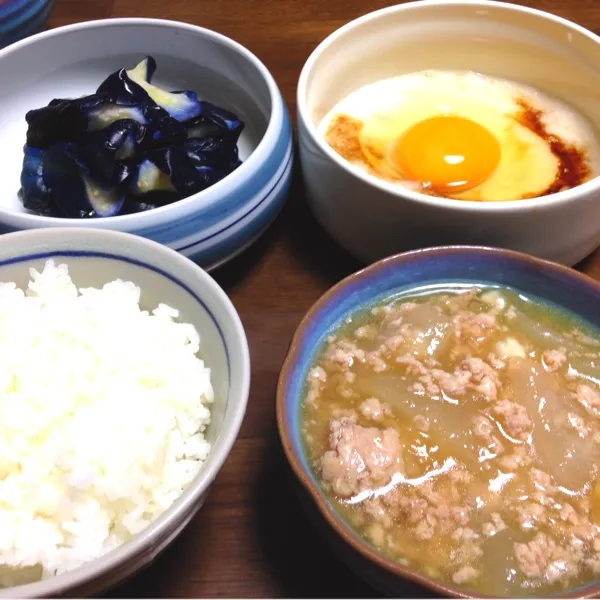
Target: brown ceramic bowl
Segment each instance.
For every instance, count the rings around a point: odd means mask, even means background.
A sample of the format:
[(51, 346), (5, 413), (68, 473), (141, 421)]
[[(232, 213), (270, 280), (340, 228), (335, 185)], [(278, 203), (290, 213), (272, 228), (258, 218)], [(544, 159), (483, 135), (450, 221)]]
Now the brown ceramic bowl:
[[(484, 597), (452, 584), (439, 581), (410, 566), (404, 566), (382, 554), (350, 527), (334, 509), (311, 470), (303, 445), (300, 432), (300, 408), (303, 400), (306, 375), (326, 337), (342, 323), (346, 317), (361, 308), (400, 291), (440, 282), (473, 282), (506, 285), (555, 304), (578, 315), (600, 330), (600, 283), (569, 268), (512, 251), (481, 247), (455, 246), (425, 249), (404, 253), (377, 262), (338, 283), (314, 304), (299, 325), (282, 368), (277, 389), (277, 416), (279, 433), (286, 456), (299, 483), (300, 498), (309, 515), (322, 530), (333, 548), (352, 569), (375, 587), (392, 596), (418, 597), (434, 594), (460, 598)], [(586, 586), (553, 597), (570, 598), (591, 598), (600, 594), (600, 579)]]

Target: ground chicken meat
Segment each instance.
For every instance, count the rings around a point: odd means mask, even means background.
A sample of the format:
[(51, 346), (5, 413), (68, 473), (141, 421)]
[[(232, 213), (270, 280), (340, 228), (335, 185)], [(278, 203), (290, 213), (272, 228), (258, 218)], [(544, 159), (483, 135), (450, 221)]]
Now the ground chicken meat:
[(499, 513), (495, 512), (491, 514), (491, 522), (487, 522), (483, 524), (482, 531), (485, 536), (490, 537), (506, 529), (506, 525), (503, 520)]
[(473, 428), (473, 434), (481, 440), (489, 443), (492, 439), (492, 435), (494, 427), (491, 421), (487, 418), (483, 416), (478, 416), (472, 418)]
[(576, 398), (588, 411), (594, 414), (598, 414), (600, 411), (600, 393), (598, 390), (587, 384), (578, 384), (576, 391)]
[(430, 540), (433, 536), (435, 532), (436, 519), (432, 515), (428, 515), (427, 518), (421, 520), (417, 525), (414, 531), (414, 534), (417, 539), (421, 541)]
[(356, 378), (356, 374), (351, 371), (344, 371), (333, 374), (331, 381), (335, 386), (335, 392), (344, 398), (350, 398), (355, 395), (352, 385)]
[(453, 540), (457, 541), (461, 541), (468, 542), (476, 541), (480, 538), (479, 534), (472, 529), (467, 527), (460, 527), (455, 530), (451, 536)]
[(428, 375), (428, 369), (416, 358), (409, 354), (404, 355), (396, 357), (396, 363), (400, 364), (405, 366), (407, 374), (412, 375), (417, 375), (421, 376)]
[(375, 373), (380, 373), (388, 369), (388, 365), (386, 361), (381, 357), (381, 352), (377, 350), (366, 353), (365, 358), (365, 362), (372, 367)]
[(552, 538), (540, 532), (528, 543), (514, 543), (514, 552), (519, 568), (525, 576), (531, 579), (542, 579), (549, 584), (573, 576), (577, 571), (577, 564), (581, 559), (581, 554), (572, 547), (559, 546)]
[(498, 390), (501, 384), (499, 377), (495, 370), (482, 359), (474, 357), (470, 357), (464, 360), (460, 368), (464, 371), (471, 373), (471, 383), (474, 389), (483, 395), (487, 401), (492, 401), (496, 399)]
[[(406, 354), (397, 357), (395, 360), (397, 364), (405, 366), (407, 375), (417, 377), (418, 381), (414, 383), (414, 388), (416, 392), (418, 385), (430, 397), (435, 397), (439, 395), (440, 391), (440, 387), (434, 380), (434, 374), (436, 370), (432, 370), (427, 367), (419, 360), (413, 356)], [(443, 371), (439, 371), (442, 377), (448, 375)]]
[(543, 364), (547, 371), (555, 371), (562, 367), (565, 363), (567, 359), (565, 352), (560, 350), (548, 350), (543, 353), (542, 359)]
[(416, 415), (413, 420), (413, 422), (415, 426), (419, 431), (426, 432), (429, 430), (430, 424), (429, 419), (422, 415)]
[(495, 382), (489, 376), (484, 376), (481, 382), (476, 386), (475, 385), (475, 390), (481, 394), (485, 398), (489, 401), (496, 400), (497, 396), (497, 386)]
[(379, 399), (372, 397), (362, 402), (359, 408), (360, 411), (363, 416), (375, 422), (379, 422), (383, 420), (384, 416), (389, 416), (391, 413), (389, 406), (385, 403), (381, 403)]
[(567, 421), (571, 427), (575, 429), (580, 437), (583, 438), (587, 437), (592, 431), (584, 419), (580, 416), (574, 413), (567, 413)]
[(490, 353), (488, 356), (488, 361), (491, 366), (495, 369), (497, 370), (501, 370), (505, 368), (506, 364), (506, 362), (497, 357), (495, 353)]
[[(497, 374), (491, 366), (481, 359), (473, 357), (467, 357), (451, 374), (440, 369), (433, 369), (420, 379), (429, 389), (434, 389), (436, 385), (445, 393), (452, 397), (459, 397), (464, 395), (468, 389), (474, 390), (482, 395), (486, 400), (491, 401), (496, 400), (500, 381)], [(432, 379), (435, 384), (432, 388), (431, 383)]]
[(526, 577), (534, 579), (538, 579), (542, 577), (551, 559), (552, 551), (555, 546), (555, 542), (543, 533), (538, 533), (534, 540), (528, 543), (514, 543), (514, 552), (519, 568)]
[(306, 399), (307, 403), (313, 403), (318, 397), (322, 390), (323, 386), (327, 381), (327, 374), (323, 368), (319, 366), (317, 366), (310, 370), (308, 377), (308, 393)]
[(396, 335), (386, 340), (382, 348), (381, 347), (382, 351), (388, 351), (395, 352), (399, 347), (403, 345), (404, 341), (404, 337), (401, 335)]
[[(423, 541), (429, 540), (438, 535), (443, 537), (451, 536), (458, 530), (465, 541), (475, 541), (477, 533), (467, 527), (471, 510), (464, 498), (453, 486), (449, 487), (426, 483), (422, 487), (412, 490), (397, 488), (391, 506), (397, 510), (397, 516), (410, 528), (416, 540)], [(385, 499), (394, 492), (386, 494)]]
[(340, 369), (350, 369), (356, 360), (360, 361), (364, 361), (365, 357), (365, 352), (354, 343), (348, 340), (340, 339), (336, 343), (331, 345), (326, 354), (326, 360), (337, 365)]
[(565, 521), (570, 524), (574, 525), (578, 525), (580, 520), (575, 509), (574, 509), (572, 505), (565, 503), (560, 510), (559, 515), (561, 520)]
[(517, 403), (504, 399), (495, 403), (492, 410), (495, 414), (501, 417), (505, 428), (509, 435), (513, 437), (521, 437), (521, 435), (531, 430), (532, 422), (527, 413), (525, 407)]
[(364, 489), (368, 489), (388, 483), (394, 473), (403, 471), (402, 448), (398, 433), (395, 429), (366, 428), (357, 424), (356, 418), (345, 417), (338, 419), (330, 419), (329, 449), (324, 455), (321, 462), (322, 477), (325, 483), (330, 484), (336, 494), (343, 497), (349, 497)]
[(546, 512), (543, 506), (534, 502), (527, 502), (518, 506), (518, 519), (520, 528), (525, 531), (530, 530), (546, 520)]
[(308, 378), (309, 377), (309, 381), (316, 380), (320, 382), (324, 384), (327, 380), (327, 374), (323, 368), (318, 365), (310, 370)]
[(452, 517), (459, 525), (464, 526), (468, 524), (469, 520), (470, 513), (470, 509), (465, 506), (453, 506), (451, 510)]
[[(407, 496), (402, 495), (398, 497), (398, 504), (400, 509), (407, 519), (409, 523), (416, 523), (425, 517), (428, 506), (427, 501), (424, 499), (413, 495)], [(390, 493), (385, 496), (390, 496)]]
[(510, 471), (514, 471), (523, 466), (528, 466), (531, 462), (531, 457), (527, 453), (527, 449), (521, 446), (517, 446), (514, 450), (512, 454), (501, 456), (498, 460), (501, 467)]
[(453, 549), (450, 553), (451, 560), (456, 564), (463, 564), (463, 565), (474, 562), (480, 558), (483, 554), (483, 550), (480, 543), (474, 543), (476, 542), (463, 542), (458, 546)]
[(491, 421), (487, 417), (481, 416), (472, 417), (473, 435), (485, 443), (488, 449), (498, 455), (504, 451), (504, 447), (498, 438), (493, 433), (495, 428)]
[(379, 500), (375, 499), (376, 500), (368, 500), (363, 503), (363, 507), (366, 513), (385, 528), (390, 527), (392, 520), (389, 513)]
[(465, 566), (461, 568), (453, 575), (452, 579), (455, 584), (460, 585), (471, 581), (479, 576), (479, 571), (473, 567), (469, 566)]
[(491, 332), (496, 328), (496, 316), (486, 313), (475, 314), (468, 312), (459, 312), (453, 319), (455, 333), (457, 338), (469, 342), (475, 342), (483, 340)]
[(433, 369), (431, 372), (432, 377), (442, 390), (451, 397), (456, 397), (464, 395), (466, 393), (467, 387), (471, 379), (471, 373), (460, 369), (458, 369), (453, 373), (448, 373), (439, 369)]
[(534, 468), (530, 470), (530, 477), (534, 486), (539, 490), (551, 494), (555, 492), (556, 488), (553, 483), (550, 475), (538, 469)]

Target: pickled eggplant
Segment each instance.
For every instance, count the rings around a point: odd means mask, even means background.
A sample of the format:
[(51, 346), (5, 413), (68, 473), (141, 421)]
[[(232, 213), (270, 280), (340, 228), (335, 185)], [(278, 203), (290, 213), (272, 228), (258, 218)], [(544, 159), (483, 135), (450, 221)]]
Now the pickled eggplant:
[(157, 66), (154, 58), (148, 56), (132, 69), (122, 69), (108, 76), (94, 94), (75, 99), (54, 99), (45, 107), (29, 111), (26, 116), (28, 126), (19, 193), (23, 205), (28, 211), (45, 216), (73, 218), (107, 217), (141, 212), (172, 203), (210, 187), (228, 175), (241, 164), (237, 146), (244, 124), (235, 114), (198, 98), (194, 91), (167, 91), (151, 83)]
[(62, 142), (53, 146), (44, 153), (42, 168), (45, 180), (52, 191), (53, 197), (60, 211), (67, 217), (106, 217), (118, 214), (124, 201), (123, 196), (118, 187), (109, 186), (95, 178), (79, 149), (75, 144)]

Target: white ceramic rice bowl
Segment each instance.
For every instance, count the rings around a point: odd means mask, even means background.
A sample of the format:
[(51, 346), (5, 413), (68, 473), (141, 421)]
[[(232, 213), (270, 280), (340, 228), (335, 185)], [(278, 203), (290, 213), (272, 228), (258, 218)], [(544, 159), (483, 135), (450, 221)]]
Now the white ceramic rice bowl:
[(201, 337), (201, 356), (212, 370), (211, 379), (215, 395), (211, 410), (211, 423), (206, 432), (206, 438), (211, 444), (211, 449), (205, 462), (188, 488), (178, 500), (147, 528), (129, 542), (98, 559), (72, 571), (40, 582), (0, 590), (0, 598), (41, 597), (49, 598), (58, 596), (87, 597), (114, 585), (148, 565), (184, 528), (202, 506), (210, 486), (227, 457), (236, 438), (245, 413), (249, 391), (250, 373), (249, 351), (244, 329), (235, 309), (225, 293), (209, 274), (181, 255), (163, 246), (136, 236), (117, 232), (97, 230), (52, 228), (14, 233), (0, 236), (0, 282), (13, 281), (23, 288), (29, 282), (29, 268), (42, 269), (48, 257), (68, 265), (72, 279), (77, 287), (98, 286), (118, 278), (132, 281), (142, 288), (140, 306), (152, 309), (161, 301), (181, 310), (179, 320), (194, 324)]

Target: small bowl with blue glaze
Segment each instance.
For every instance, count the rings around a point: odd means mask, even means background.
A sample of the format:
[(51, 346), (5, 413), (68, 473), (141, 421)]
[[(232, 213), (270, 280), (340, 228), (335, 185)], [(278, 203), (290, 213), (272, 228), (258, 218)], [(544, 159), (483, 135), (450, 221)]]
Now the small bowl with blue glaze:
[(236, 310), (226, 294), (210, 275), (184, 256), (164, 246), (134, 235), (97, 229), (49, 228), (0, 235), (0, 282), (14, 282), (21, 288), (26, 287), (30, 277), (29, 268), (42, 270), (47, 259), (53, 259), (56, 264), (66, 264), (76, 287), (99, 287), (118, 278), (135, 283), (141, 290), (140, 305), (142, 309), (151, 309), (164, 302), (180, 312), (179, 321), (194, 324), (201, 338), (200, 355), (210, 369), (215, 398), (211, 408), (211, 422), (206, 431), (206, 439), (212, 444), (207, 459), (187, 488), (166, 511), (128, 542), (97, 559), (65, 573), (35, 583), (0, 589), (0, 598), (22, 598), (89, 597), (117, 584), (150, 564), (182, 531), (201, 508), (212, 484), (230, 452), (246, 412), (250, 380), (250, 360), (246, 334)]
[[(309, 516), (337, 554), (358, 574), (381, 591), (393, 597), (431, 597), (431, 593), (448, 597), (465, 598), (473, 597), (461, 587), (439, 581), (410, 566), (404, 566), (379, 552), (345, 522), (329, 501), (310, 465), (301, 435), (301, 410), (305, 395), (307, 375), (327, 337), (342, 325), (348, 317), (370, 305), (376, 304), (402, 291), (415, 290), (436, 283), (478, 283), (508, 286), (568, 310), (600, 329), (600, 283), (570, 268), (514, 251), (474, 246), (447, 246), (413, 251), (393, 256), (377, 262), (339, 282), (318, 300), (303, 318), (295, 333), (279, 377), (276, 403), (278, 427), (283, 449), (297, 481), (299, 497)], [(587, 587), (569, 591), (556, 597), (571, 598), (597, 597), (600, 592), (600, 580)]]
[(44, 26), (51, 10), (53, 4), (53, 0), (3, 0), (0, 4), (0, 48), (5, 47), (26, 37), (38, 33)]
[[(288, 113), (276, 83), (266, 67), (246, 48), (221, 34), (185, 23), (151, 19), (109, 19), (76, 24), (41, 33), (16, 43), (0, 52), (0, 160), (3, 175), (0, 181), (0, 232), (53, 227), (92, 227), (133, 233), (161, 243), (184, 254), (206, 269), (217, 267), (245, 249), (265, 231), (282, 208), (290, 184), (293, 158), (291, 128)], [(27, 127), (24, 116), (29, 110), (42, 107), (55, 98), (76, 98), (93, 93), (108, 75), (124, 67), (131, 68), (147, 55), (154, 56), (158, 66), (154, 84), (167, 89), (187, 89), (195, 91), (199, 97), (234, 112), (245, 124), (238, 146), (242, 164), (223, 179), (205, 190), (174, 203), (141, 213), (89, 219), (70, 219), (39, 216), (24, 210), (18, 195)]]

